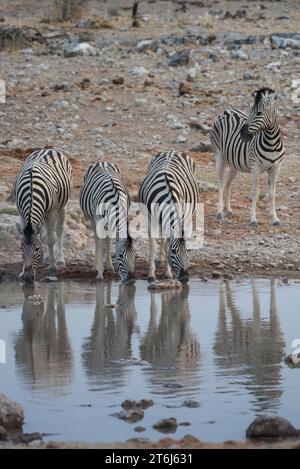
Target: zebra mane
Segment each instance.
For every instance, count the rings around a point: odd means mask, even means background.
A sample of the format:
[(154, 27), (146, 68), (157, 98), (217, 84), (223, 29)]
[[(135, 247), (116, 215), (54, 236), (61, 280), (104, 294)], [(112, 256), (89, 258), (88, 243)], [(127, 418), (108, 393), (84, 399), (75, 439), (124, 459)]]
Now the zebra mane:
[(271, 93), (275, 93), (275, 90), (271, 88), (267, 87), (262, 87), (262, 88), (255, 90), (254, 94), (253, 94), (255, 98), (255, 107), (259, 103), (262, 97), (262, 95), (266, 93), (267, 92), (271, 94)]

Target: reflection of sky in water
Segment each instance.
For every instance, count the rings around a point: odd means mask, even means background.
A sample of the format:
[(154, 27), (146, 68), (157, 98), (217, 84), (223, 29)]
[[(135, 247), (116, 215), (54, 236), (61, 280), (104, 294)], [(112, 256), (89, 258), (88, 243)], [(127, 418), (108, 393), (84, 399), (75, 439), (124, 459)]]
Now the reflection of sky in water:
[[(190, 421), (191, 427), (178, 427), (175, 437), (183, 437), (187, 432), (205, 440), (220, 440), (234, 438), (243, 438), (245, 429), (255, 415), (277, 413), (297, 424), (299, 370), (289, 368), (283, 364), (283, 354), (291, 351), (291, 342), (300, 336), (300, 320), (297, 306), (300, 292), (300, 284), (283, 285), (270, 280), (247, 281), (224, 284), (191, 280), (188, 290), (149, 293), (146, 282), (138, 281), (135, 287), (124, 287), (116, 283), (97, 285), (71, 282), (63, 284), (37, 284), (37, 290), (45, 299), (44, 304), (34, 305), (23, 302), (24, 295), (18, 284), (0, 284), (0, 338), (7, 342), (7, 365), (0, 365), (0, 391), (25, 405), (26, 420), (25, 431), (39, 431), (59, 434), (56, 439), (100, 441), (122, 440), (138, 436), (157, 439), (161, 436), (151, 425), (161, 418), (176, 417), (178, 421)], [(156, 404), (145, 412), (145, 418), (139, 423), (147, 429), (140, 435), (134, 432), (134, 426), (109, 415), (119, 410), (121, 401), (128, 399), (152, 398)], [(196, 399), (202, 404), (196, 409), (179, 407), (185, 399)], [(112, 308), (106, 305), (117, 304)]]

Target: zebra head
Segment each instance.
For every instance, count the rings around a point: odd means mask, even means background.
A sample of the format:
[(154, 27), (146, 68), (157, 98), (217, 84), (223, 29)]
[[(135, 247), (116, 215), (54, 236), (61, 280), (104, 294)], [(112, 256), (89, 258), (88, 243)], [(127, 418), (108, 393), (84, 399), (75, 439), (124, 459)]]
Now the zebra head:
[(21, 224), (17, 223), (17, 228), (19, 232), (22, 236), (21, 243), (21, 248), (23, 260), (23, 270), (19, 276), (23, 281), (28, 282), (33, 282), (35, 275), (35, 270), (40, 263), (43, 257), (43, 251), (42, 244), (40, 238), (40, 234), (42, 227), (40, 223), (33, 225), (29, 222), (25, 227)]
[(187, 251), (185, 242), (184, 238), (172, 238), (169, 240), (168, 257), (168, 261), (171, 267), (174, 271), (177, 277), (180, 281), (184, 283), (189, 280), (188, 269), (188, 262)]
[(274, 125), (276, 118), (276, 105), (277, 95), (275, 91), (270, 88), (262, 88), (253, 92), (253, 96), (255, 99), (254, 105), (245, 123), (242, 127), (240, 133), (242, 140), (247, 141), (251, 140), (254, 135), (264, 130), (271, 129)]
[(135, 252), (133, 246), (133, 242), (132, 238), (128, 234), (127, 238), (121, 238), (117, 241), (116, 248), (116, 261), (118, 269), (122, 282), (127, 283), (134, 283), (135, 279), (134, 269), (135, 257)]

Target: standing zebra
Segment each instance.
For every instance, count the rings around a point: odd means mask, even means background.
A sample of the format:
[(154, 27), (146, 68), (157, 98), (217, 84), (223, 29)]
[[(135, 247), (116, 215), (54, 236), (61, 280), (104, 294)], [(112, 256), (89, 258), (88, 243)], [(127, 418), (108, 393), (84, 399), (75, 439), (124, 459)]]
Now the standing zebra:
[[(63, 241), (63, 229), (65, 214), (65, 207), (69, 197), (72, 178), (72, 168), (67, 158), (59, 151), (52, 149), (42, 149), (34, 152), (28, 156), (14, 182), (14, 195), (21, 219), (21, 223), (17, 223), (17, 228), (22, 236), (21, 244), (24, 266), (19, 277), (26, 282), (34, 281), (35, 270), (42, 260), (43, 252), (40, 236), (43, 224), (46, 226), (49, 264), (48, 275), (56, 275), (57, 267), (64, 268)], [(57, 246), (57, 265), (56, 263), (55, 242)]]
[(171, 269), (173, 269), (177, 277), (183, 282), (188, 281), (188, 263), (185, 239), (184, 234), (184, 222), (194, 213), (198, 199), (198, 194), (195, 163), (189, 156), (182, 152), (170, 151), (160, 153), (154, 157), (150, 163), (147, 174), (140, 188), (139, 195), (139, 201), (145, 205), (147, 209), (149, 222), (148, 225), (148, 233), (150, 241), (150, 265), (148, 278), (150, 282), (155, 279), (155, 272), (156, 242), (153, 236), (153, 222), (160, 225), (162, 229), (162, 238), (161, 255), (164, 251), (166, 257), (165, 268), (165, 278), (172, 278), (172, 274)]
[(279, 225), (279, 220), (276, 214), (275, 201), (275, 195), (276, 185), (284, 152), (284, 148), (276, 115), (276, 102), (277, 96), (275, 91), (269, 88), (262, 88), (254, 92), (255, 102), (249, 114), (239, 110), (229, 110), (220, 115), (214, 123), (211, 132), (211, 139), (213, 147), (219, 183), (219, 194), (217, 210), (217, 219), (223, 219), (223, 196), (225, 192), (225, 210), (228, 215), (232, 214), (230, 199), (232, 183), (237, 172), (250, 172), (252, 176), (252, 207), (249, 221), (251, 225), (257, 225), (256, 216), (256, 205), (258, 197), (259, 183), (259, 177), (264, 171), (268, 171), (268, 176), (270, 207), (270, 213), (273, 225)]
[[(134, 279), (134, 263), (135, 255), (133, 247), (133, 242), (128, 232), (128, 213), (130, 202), (130, 198), (125, 185), (120, 176), (119, 168), (114, 164), (106, 162), (98, 162), (89, 167), (84, 177), (84, 183), (80, 192), (80, 206), (85, 216), (90, 219), (94, 234), (96, 248), (94, 266), (94, 270), (98, 272), (97, 279), (103, 280), (103, 275), (104, 267), (109, 271), (114, 271), (112, 263), (110, 248), (110, 237), (116, 236), (116, 262), (122, 281), (131, 283)], [(103, 262), (105, 254), (106, 256), (105, 267)]]

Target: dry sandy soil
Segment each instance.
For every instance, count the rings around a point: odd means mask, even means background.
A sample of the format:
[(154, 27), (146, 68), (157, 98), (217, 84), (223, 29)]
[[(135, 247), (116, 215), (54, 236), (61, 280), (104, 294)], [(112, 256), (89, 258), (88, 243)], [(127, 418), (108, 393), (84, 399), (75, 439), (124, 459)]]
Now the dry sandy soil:
[[(300, 205), (299, 134), (300, 124), (299, 105), (292, 100), (292, 81), (300, 77), (300, 49), (296, 47), (279, 48), (270, 40), (273, 34), (298, 33), (300, 21), (300, 3), (296, 0), (250, 2), (217, 0), (209, 1), (141, 1), (139, 7), (139, 27), (133, 28), (131, 24), (132, 0), (87, 1), (71, 20), (63, 22), (57, 20), (58, 11), (51, 0), (0, 0), (0, 79), (6, 82), (6, 103), (0, 104), (0, 268), (2, 278), (14, 278), (20, 269), (19, 241), (14, 229), (16, 210), (8, 200), (13, 180), (23, 161), (32, 149), (53, 146), (61, 149), (71, 157), (75, 178), (68, 222), (67, 265), (63, 278), (86, 278), (94, 275), (91, 271), (93, 247), (89, 229), (79, 214), (78, 195), (84, 172), (89, 164), (102, 159), (117, 162), (134, 200), (150, 159), (159, 151), (172, 148), (188, 152), (196, 160), (201, 191), (199, 200), (205, 204), (205, 241), (202, 249), (191, 252), (191, 274), (206, 279), (215, 271), (226, 277), (253, 274), (300, 278)], [(238, 175), (233, 191), (234, 216), (220, 224), (216, 220), (216, 177), (213, 156), (209, 151), (194, 151), (201, 142), (208, 142), (208, 135), (193, 122), (210, 126), (219, 113), (228, 108), (248, 109), (252, 102), (251, 93), (260, 86), (273, 86), (279, 93), (278, 115), (286, 148), (286, 152), (278, 185), (277, 205), (282, 224), (272, 228), (267, 211), (268, 205), (266, 178), (262, 177), (258, 216), (259, 226), (255, 228), (247, 226), (250, 189), (249, 175)], [(93, 48), (92, 55), (68, 57), (64, 51), (79, 42), (88, 42)], [(168, 65), (173, 52), (189, 49), (189, 58), (185, 64), (176, 66)], [(144, 249), (138, 249), (137, 277), (146, 278)], [(23, 35), (15, 41), (9, 40), (8, 28), (19, 28)], [(147, 38), (155, 41), (143, 51), (138, 50), (137, 45)], [(188, 81), (187, 75), (189, 68), (196, 68), (195, 81)], [(133, 73), (134, 67), (144, 67), (144, 74), (136, 77)], [(188, 87), (185, 94), (179, 94), (180, 82)]]
[[(0, 168), (1, 174), (0, 217), (15, 214), (14, 206), (6, 202), (13, 179), (24, 159), (33, 148), (52, 146), (63, 149), (71, 158), (75, 175), (73, 204), (78, 206), (77, 199), (84, 172), (89, 163), (104, 159), (118, 163), (134, 199), (150, 159), (160, 150), (172, 148), (189, 152), (197, 164), (199, 180), (209, 182), (208, 188), (201, 183), (200, 201), (205, 204), (205, 241), (203, 249), (191, 252), (191, 274), (203, 277), (210, 276), (214, 269), (226, 276), (254, 273), (300, 277), (300, 267), (298, 230), (300, 223), (298, 154), (300, 117), (297, 104), (292, 101), (292, 80), (299, 78), (300, 62), (300, 49), (277, 47), (269, 41), (272, 34), (297, 33), (300, 19), (300, 4), (295, 0), (267, 2), (209, 1), (200, 2), (164, 1), (142, 1), (139, 6), (140, 28), (131, 28), (131, 1), (88, 1), (73, 20), (59, 23), (52, 1), (10, 1), (0, 0), (1, 28), (17, 27), (27, 34), (28, 42), (2, 42), (0, 79), (5, 80), (7, 93), (6, 103), (0, 105)], [(192, 119), (209, 126), (222, 110), (235, 107), (247, 109), (251, 103), (251, 92), (259, 86), (273, 86), (279, 93), (279, 118), (286, 147), (286, 153), (278, 186), (277, 206), (282, 223), (280, 227), (272, 228), (267, 211), (268, 199), (265, 175), (262, 179), (258, 212), (259, 228), (247, 226), (250, 189), (249, 175), (239, 175), (234, 185), (233, 196), (234, 216), (221, 224), (215, 220), (216, 182), (215, 168), (212, 153), (193, 151), (201, 141), (208, 142), (208, 135), (191, 125)], [(90, 275), (92, 242), (80, 247), (82, 257), (78, 260), (78, 246), (68, 251), (66, 277), (85, 277)], [(14, 277), (21, 266), (18, 244), (5, 244), (5, 233), (2, 232), (0, 252), (2, 274)], [(87, 41), (97, 51), (95, 56), (64, 57), (64, 49), (79, 41)], [(189, 63), (173, 67), (168, 65), (171, 53), (189, 48)], [(139, 53), (136, 46), (144, 38), (157, 41), (152, 48)], [(137, 267), (139, 277), (146, 276), (143, 253), (139, 252)], [(187, 81), (187, 70), (194, 67), (198, 70), (194, 82)], [(132, 74), (135, 66), (146, 68), (146, 74), (138, 78)], [(189, 87), (188, 94), (180, 96), (178, 85), (183, 82)], [(120, 77), (124, 80), (122, 84), (114, 84), (113, 80)], [(234, 58), (239, 50), (244, 53), (242, 58)], [(176, 143), (179, 136), (184, 143)]]

